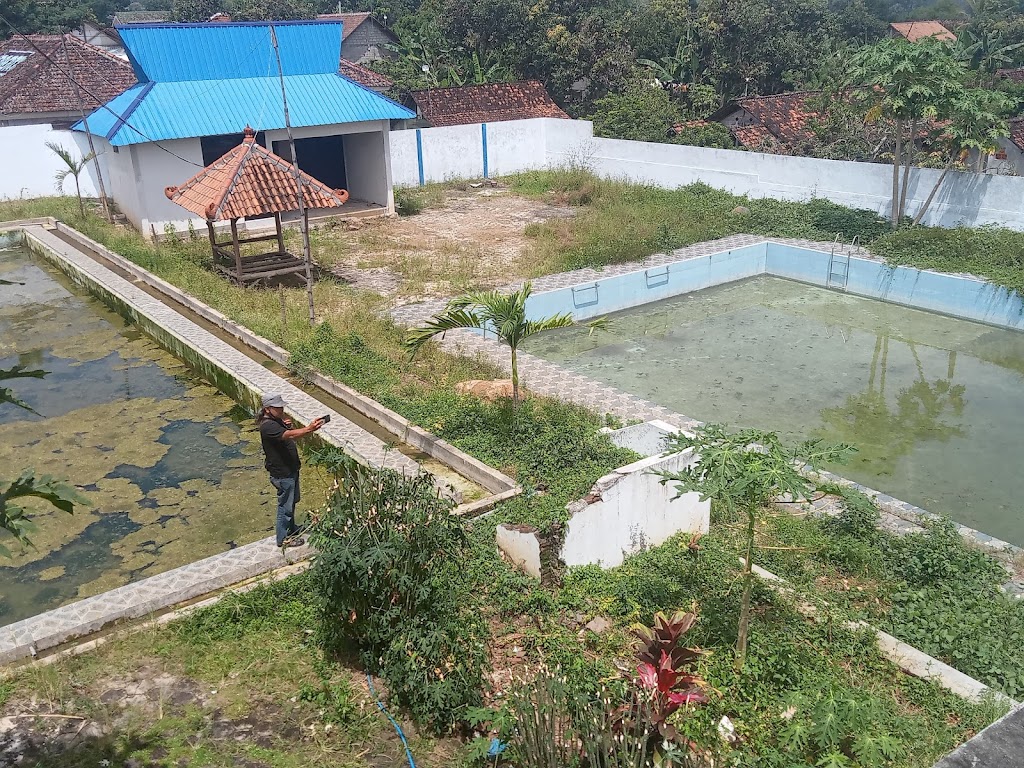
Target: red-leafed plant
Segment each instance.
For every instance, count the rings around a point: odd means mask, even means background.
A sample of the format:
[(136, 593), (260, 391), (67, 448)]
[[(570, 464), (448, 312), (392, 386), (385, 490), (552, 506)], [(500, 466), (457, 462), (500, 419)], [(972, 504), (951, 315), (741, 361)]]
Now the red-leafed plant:
[(704, 691), (706, 684), (700, 677), (692, 672), (692, 666), (703, 653), (700, 649), (687, 647), (681, 644), (681, 638), (692, 626), (696, 618), (694, 613), (678, 611), (669, 616), (660, 612), (655, 615), (653, 627), (635, 627), (637, 656), (637, 685), (646, 698), (645, 714), (661, 739), (675, 741), (679, 733), (667, 720), (684, 704), (698, 704), (707, 700)]

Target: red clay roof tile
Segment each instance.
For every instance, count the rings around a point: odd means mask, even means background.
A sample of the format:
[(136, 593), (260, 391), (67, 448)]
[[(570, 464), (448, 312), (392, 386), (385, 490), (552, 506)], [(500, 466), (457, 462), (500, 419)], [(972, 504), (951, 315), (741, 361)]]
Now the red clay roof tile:
[[(210, 221), (226, 220), (294, 210), (298, 209), (298, 190), (292, 164), (256, 143), (254, 131), (247, 126), (243, 143), (234, 148), (179, 187), (169, 187), (164, 190), (167, 198), (188, 210)], [(348, 191), (334, 190), (305, 173), (301, 173), (303, 201), (307, 208), (333, 208), (344, 204), (348, 198)]]
[(511, 82), (414, 91), (411, 95), (421, 116), (433, 126), (445, 126), (537, 118), (553, 118), (568, 119), (568, 115), (555, 104), (539, 81)]
[[(0, 42), (0, 55), (22, 52), (28, 55), (0, 77), (0, 114), (78, 112), (81, 106), (88, 113), (136, 84), (136, 78), (128, 62), (68, 34), (63, 43), (60, 35), (30, 35), (31, 44), (19, 36)], [(82, 85), (80, 102), (75, 88), (65, 73), (69, 73)]]
[(392, 80), (384, 75), (368, 68), (341, 58), (339, 70), (340, 74), (366, 87), (373, 89), (385, 89), (389, 88), (394, 84)]

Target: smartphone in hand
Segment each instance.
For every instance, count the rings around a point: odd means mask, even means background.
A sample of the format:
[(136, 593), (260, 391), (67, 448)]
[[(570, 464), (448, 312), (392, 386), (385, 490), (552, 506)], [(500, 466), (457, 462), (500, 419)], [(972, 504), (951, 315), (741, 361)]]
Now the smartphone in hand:
[(329, 414), (324, 416), (320, 417), (320, 421), (323, 423), (328, 423), (331, 421), (331, 417)]

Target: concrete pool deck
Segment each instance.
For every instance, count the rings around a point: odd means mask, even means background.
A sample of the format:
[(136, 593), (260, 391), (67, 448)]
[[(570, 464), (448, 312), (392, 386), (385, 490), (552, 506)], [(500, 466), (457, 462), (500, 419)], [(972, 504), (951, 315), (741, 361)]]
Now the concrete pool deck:
[[(571, 310), (578, 319), (585, 319), (723, 283), (776, 272), (780, 263), (772, 264), (769, 244), (791, 249), (797, 254), (799, 269), (787, 267), (779, 276), (824, 285), (834, 243), (747, 235), (736, 235), (654, 255), (640, 262), (612, 265), (600, 270), (589, 268), (550, 275), (534, 280), (528, 312), (535, 317)], [(990, 324), (1011, 328), (1024, 327), (1019, 297), (977, 278), (891, 267), (866, 251), (838, 243), (835, 254), (852, 262), (847, 275), (852, 283), (850, 292), (932, 311), (945, 311), (937, 306), (943, 280), (963, 279), (972, 296), (990, 295), (983, 313)], [(520, 350), (517, 358), (522, 385), (535, 393), (577, 404), (601, 414), (611, 414), (626, 422), (663, 420), (686, 431), (700, 425), (699, 421)], [(939, 517), (927, 510), (829, 472), (818, 473), (825, 479), (860, 491), (873, 498), (883, 514), (883, 527), (894, 532), (920, 531), (922, 523)], [(510, 364), (507, 348), (488, 335), (466, 330), (446, 333), (439, 343), (451, 352), (484, 358), (507, 372)], [(394, 321), (404, 327), (418, 326), (445, 307), (445, 299), (402, 306), (391, 312)], [(994, 554), (1019, 557), (1024, 549), (958, 523), (960, 533)], [(619, 295), (613, 285), (616, 279), (642, 279), (642, 286), (650, 285), (651, 274), (656, 278), (650, 294), (633, 299)], [(1024, 597), (1024, 579), (1013, 579), (1004, 586), (1008, 593)], [(946, 314), (984, 323), (985, 319), (957, 312), (962, 306), (945, 306)], [(585, 290), (611, 299), (607, 303), (593, 302), (588, 294), (574, 306), (576, 295)], [(690, 276), (671, 287), (659, 282), (669, 274)], [(915, 305), (908, 302), (916, 289), (924, 293), (925, 300)], [(520, 281), (505, 288), (513, 291), (526, 281)], [(858, 262), (859, 272), (851, 265)]]

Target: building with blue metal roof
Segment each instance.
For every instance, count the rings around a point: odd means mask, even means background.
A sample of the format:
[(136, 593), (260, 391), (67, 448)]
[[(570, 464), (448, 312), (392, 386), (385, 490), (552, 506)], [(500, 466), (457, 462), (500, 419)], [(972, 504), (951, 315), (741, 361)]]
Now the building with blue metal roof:
[[(392, 122), (414, 118), (413, 112), (340, 74), (342, 23), (339, 19), (289, 22), (173, 24), (135, 24), (117, 29), (139, 83), (90, 114), (87, 121), (108, 178), (109, 192), (129, 219), (146, 234), (161, 235), (166, 229), (185, 230), (190, 222), (163, 194), (164, 187), (179, 184), (241, 142), (246, 125), (256, 130), (260, 142), (281, 156), (291, 157), (285, 129), (284, 88), (299, 167), (332, 187), (348, 189), (352, 202), (348, 208), (394, 213), (388, 134)], [(84, 133), (85, 123), (80, 121), (73, 129)]]

